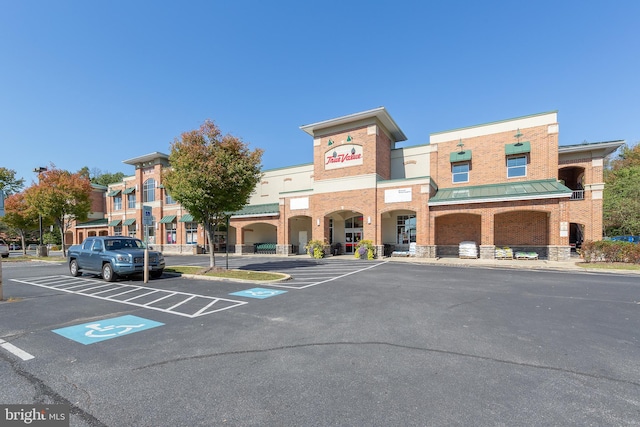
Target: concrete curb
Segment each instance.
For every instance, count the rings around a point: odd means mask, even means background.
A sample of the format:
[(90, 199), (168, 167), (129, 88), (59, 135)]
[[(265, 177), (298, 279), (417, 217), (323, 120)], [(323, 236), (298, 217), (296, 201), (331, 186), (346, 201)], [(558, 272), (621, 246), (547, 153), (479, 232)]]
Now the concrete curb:
[(282, 276), (282, 278), (273, 280), (250, 280), (234, 278), (219, 277), (213, 276), (209, 276), (194, 274), (184, 274), (165, 272), (164, 274), (173, 276), (174, 277), (180, 277), (190, 279), (206, 280), (215, 281), (224, 281), (240, 283), (263, 284), (278, 283), (287, 281), (291, 280), (291, 276), (287, 274), (276, 272), (278, 273), (268, 272), (272, 274), (277, 274)]
[(582, 260), (568, 261), (528, 260), (493, 260), (471, 259), (445, 258), (392, 258), (384, 258), (390, 262), (407, 262), (417, 264), (422, 264), (453, 267), (478, 268), (497, 268), (512, 269), (543, 270), (567, 272), (573, 272), (613, 274), (640, 275), (640, 270), (604, 269), (582, 267), (576, 264), (583, 264)]

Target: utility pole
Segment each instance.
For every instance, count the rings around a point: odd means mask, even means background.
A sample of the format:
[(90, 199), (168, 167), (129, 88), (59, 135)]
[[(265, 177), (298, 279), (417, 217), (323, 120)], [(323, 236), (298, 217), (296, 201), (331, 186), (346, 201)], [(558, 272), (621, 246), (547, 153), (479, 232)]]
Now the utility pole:
[[(0, 217), (4, 217), (4, 192), (1, 188), (0, 191)], [(0, 256), (0, 302), (3, 301), (3, 291), (2, 272), (2, 259)]]
[[(39, 257), (41, 256), (45, 256), (46, 252), (43, 248), (43, 219), (41, 214), (39, 214), (39, 244), (36, 255)], [(46, 167), (38, 167), (33, 170), (33, 172), (38, 174), (38, 184), (40, 184), (41, 178), (42, 173), (48, 170)]]

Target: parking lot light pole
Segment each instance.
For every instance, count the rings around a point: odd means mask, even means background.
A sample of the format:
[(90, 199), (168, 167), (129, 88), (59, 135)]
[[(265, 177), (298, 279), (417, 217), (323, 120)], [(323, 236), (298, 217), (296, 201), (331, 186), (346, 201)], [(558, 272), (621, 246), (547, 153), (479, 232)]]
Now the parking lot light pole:
[[(36, 256), (42, 256), (43, 250), (42, 251), (43, 241), (43, 219), (41, 214), (39, 214), (39, 244)], [(38, 182), (40, 185), (41, 178), (41, 174), (46, 171), (49, 170), (45, 167), (38, 167), (33, 170), (33, 172), (38, 174)]]

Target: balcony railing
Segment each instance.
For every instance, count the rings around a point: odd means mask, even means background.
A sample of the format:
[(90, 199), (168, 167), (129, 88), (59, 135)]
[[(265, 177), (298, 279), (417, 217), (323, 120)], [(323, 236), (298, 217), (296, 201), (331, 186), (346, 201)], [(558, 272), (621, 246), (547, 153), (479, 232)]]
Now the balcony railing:
[(584, 190), (573, 190), (570, 200), (584, 200)]

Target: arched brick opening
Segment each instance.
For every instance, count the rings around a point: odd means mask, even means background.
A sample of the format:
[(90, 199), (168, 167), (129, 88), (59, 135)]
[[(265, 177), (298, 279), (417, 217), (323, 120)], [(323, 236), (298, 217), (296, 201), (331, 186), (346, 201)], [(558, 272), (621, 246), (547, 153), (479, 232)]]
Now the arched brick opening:
[(436, 256), (451, 255), (457, 255), (459, 250), (459, 244), (464, 241), (472, 241), (479, 245), (481, 242), (481, 236), (482, 220), (481, 215), (460, 213), (456, 213), (439, 216), (435, 218), (435, 234)]

